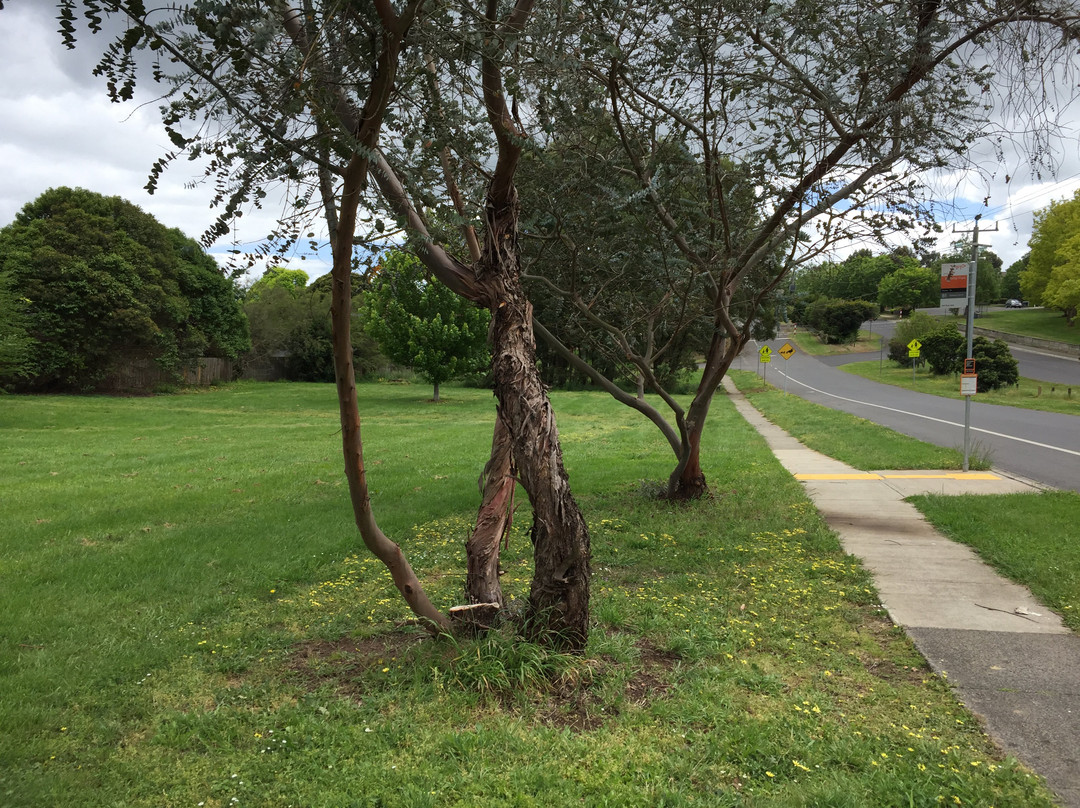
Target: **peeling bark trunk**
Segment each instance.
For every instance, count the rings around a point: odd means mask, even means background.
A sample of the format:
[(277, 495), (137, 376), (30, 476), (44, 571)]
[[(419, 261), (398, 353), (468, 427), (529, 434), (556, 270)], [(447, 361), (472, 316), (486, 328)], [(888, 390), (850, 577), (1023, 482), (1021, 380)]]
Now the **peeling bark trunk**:
[(331, 307), (333, 352), (340, 417), (345, 470), (356, 524), (366, 547), (384, 563), (409, 607), (434, 633), (450, 631), (450, 621), (432, 605), (399, 546), (385, 535), (378, 526), (372, 512), (366, 479), (351, 338), (351, 270), (352, 246), (360, 188), (366, 171), (366, 162), (355, 156), (346, 171), (337, 230), (332, 240), (333, 255)]
[(571, 649), (583, 649), (588, 637), (590, 566), (589, 535), (585, 520), (571, 493), (563, 462), (554, 413), (537, 370), (531, 308), (521, 285), (517, 237), (518, 199), (512, 183), (499, 183), (498, 171), (485, 204), (486, 230), (483, 256), (477, 268), (477, 279), (484, 287), (492, 313), (493, 375), (499, 413), (510, 433), (514, 460), (533, 509), (532, 537), (535, 567), (529, 602), (530, 627), (538, 636), (547, 633), (545, 640)]
[(512, 523), (515, 475), (512, 459), (511, 437), (502, 418), (496, 417), (491, 454), (481, 479), (482, 502), (477, 515), (475, 527), (466, 544), (467, 573), (466, 580), (466, 593), (470, 604), (494, 603), (504, 604), (501, 588), (499, 562), (500, 546)]

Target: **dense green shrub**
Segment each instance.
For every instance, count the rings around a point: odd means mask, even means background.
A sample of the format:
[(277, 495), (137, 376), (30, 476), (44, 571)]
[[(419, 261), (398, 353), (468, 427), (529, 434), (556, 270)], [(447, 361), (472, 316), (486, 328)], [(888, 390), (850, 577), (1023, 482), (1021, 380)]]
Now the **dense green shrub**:
[(877, 316), (877, 305), (863, 301), (855, 301), (820, 298), (807, 306), (804, 316), (807, 325), (824, 339), (828, 343), (854, 342), (857, 338), (859, 329), (862, 323)]
[(929, 365), (932, 373), (936, 375), (945, 375), (957, 373), (963, 369), (962, 360), (966, 353), (966, 341), (963, 335), (952, 325), (946, 324), (921, 339), (922, 345), (921, 354)]
[(940, 327), (939, 321), (923, 312), (913, 312), (911, 316), (899, 322), (889, 343), (889, 358), (897, 362), (903, 367), (911, 367), (914, 361), (908, 355), (908, 344), (913, 338), (921, 341)]
[[(987, 392), (1019, 383), (1018, 361), (1012, 356), (1008, 344), (999, 339), (991, 340), (983, 336), (977, 336), (973, 338), (972, 355), (976, 362), (976, 370), (978, 377), (977, 388), (978, 392)], [(962, 355), (967, 352), (962, 350)]]

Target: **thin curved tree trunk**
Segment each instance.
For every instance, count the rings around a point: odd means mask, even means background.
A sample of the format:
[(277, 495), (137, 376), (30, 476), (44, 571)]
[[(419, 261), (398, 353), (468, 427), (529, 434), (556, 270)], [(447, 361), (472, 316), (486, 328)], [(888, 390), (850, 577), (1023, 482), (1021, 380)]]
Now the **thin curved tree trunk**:
[(434, 632), (450, 632), (450, 622), (430, 601), (399, 546), (384, 535), (373, 516), (366, 479), (351, 337), (351, 280), (352, 248), (358, 202), (367, 163), (355, 155), (345, 172), (336, 232), (332, 238), (333, 256), (331, 310), (333, 329), (333, 352), (341, 426), (345, 470), (356, 523), (365, 545), (389, 570), (395, 584), (412, 611)]

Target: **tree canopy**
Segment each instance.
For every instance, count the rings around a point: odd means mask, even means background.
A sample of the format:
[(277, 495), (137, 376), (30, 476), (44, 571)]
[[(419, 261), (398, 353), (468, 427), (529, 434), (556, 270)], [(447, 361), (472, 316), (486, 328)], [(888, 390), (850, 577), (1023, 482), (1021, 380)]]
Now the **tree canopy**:
[(490, 315), (430, 277), (419, 260), (405, 252), (395, 251), (382, 257), (365, 298), (364, 315), (368, 332), (378, 341), (383, 352), (394, 361), (414, 369), (434, 386), (433, 400), (440, 401), (440, 384), (465, 374), (485, 370), (490, 362), (487, 337)]
[(14, 381), (16, 389), (50, 391), (93, 391), (119, 363), (138, 357), (154, 359), (161, 368), (177, 373), (203, 355), (235, 358), (249, 346), (247, 327), (233, 283), (222, 274), (214, 260), (195, 242), (119, 197), (107, 197), (82, 189), (58, 188), (47, 191), (20, 211), (13, 223), (0, 231), (0, 271), (22, 302), (26, 333), (32, 340), (23, 378)]
[(1020, 286), (1026, 299), (1037, 305), (1045, 305), (1062, 310), (1070, 321), (1075, 317), (1080, 300), (1080, 190), (1071, 199), (1052, 202), (1049, 206), (1036, 212), (1033, 231), (1029, 244), (1031, 248), (1026, 268), (1020, 273)]

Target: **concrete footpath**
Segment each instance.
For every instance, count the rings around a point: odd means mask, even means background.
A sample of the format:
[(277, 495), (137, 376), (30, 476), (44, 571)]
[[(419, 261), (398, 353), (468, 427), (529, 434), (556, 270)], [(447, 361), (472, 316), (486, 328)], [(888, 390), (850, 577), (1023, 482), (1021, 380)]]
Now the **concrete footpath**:
[(799, 480), (826, 521), (839, 535), (845, 551), (860, 558), (873, 575), (883, 603), (893, 621), (903, 627), (936, 672), (945, 674), (962, 702), (983, 719), (988, 732), (1002, 748), (1043, 776), (1064, 807), (1080, 808), (1080, 637), (1064, 626), (1058, 616), (1034, 600), (1028, 590), (1001, 577), (968, 548), (941, 536), (905, 498), (919, 493), (1005, 493), (1040, 490), (1034, 484), (995, 472), (891, 471), (863, 472), (811, 450), (764, 418), (725, 377), (724, 384), (740, 413), (762, 434), (782, 464)]

